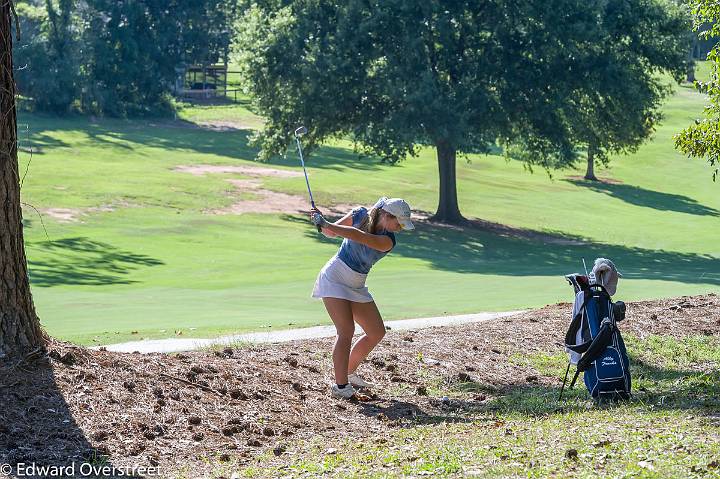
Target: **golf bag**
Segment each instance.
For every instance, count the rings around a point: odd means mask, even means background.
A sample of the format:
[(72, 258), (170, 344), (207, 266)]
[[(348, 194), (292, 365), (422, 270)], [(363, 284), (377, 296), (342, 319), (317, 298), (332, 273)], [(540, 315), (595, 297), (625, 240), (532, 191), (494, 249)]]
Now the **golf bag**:
[(565, 347), (571, 356), (560, 393), (561, 400), (571, 364), (576, 364), (576, 372), (568, 388), (573, 387), (580, 373), (584, 372), (584, 382), (591, 396), (598, 401), (606, 399), (615, 400), (629, 398), (631, 393), (631, 379), (628, 358), (625, 345), (616, 323), (625, 318), (625, 304), (621, 301), (613, 303), (605, 287), (599, 284), (590, 284), (586, 276), (569, 275), (565, 277), (576, 289), (576, 300), (573, 317), (565, 337)]

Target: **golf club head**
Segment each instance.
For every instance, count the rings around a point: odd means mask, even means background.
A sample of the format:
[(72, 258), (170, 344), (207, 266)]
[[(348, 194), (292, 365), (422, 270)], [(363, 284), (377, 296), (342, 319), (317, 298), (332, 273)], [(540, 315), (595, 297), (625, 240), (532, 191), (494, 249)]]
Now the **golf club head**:
[(307, 132), (308, 131), (306, 127), (302, 126), (301, 126), (297, 128), (294, 133), (296, 137), (299, 137), (305, 135)]

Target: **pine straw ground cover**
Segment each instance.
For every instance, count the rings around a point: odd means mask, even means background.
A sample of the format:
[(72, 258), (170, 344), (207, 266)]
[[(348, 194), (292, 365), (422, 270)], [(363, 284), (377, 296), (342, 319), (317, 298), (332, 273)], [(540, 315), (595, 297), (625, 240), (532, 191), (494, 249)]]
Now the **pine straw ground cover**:
[(342, 401), (329, 398), (332, 338), (261, 346), (241, 345), (220, 350), (175, 354), (127, 354), (92, 350), (52, 340), (46, 355), (0, 369), (0, 463), (79, 467), (84, 463), (127, 471), (134, 466), (154, 467), (139, 477), (338, 477), (437, 476), (526, 477), (718, 477), (720, 468), (720, 387), (718, 369), (720, 362), (720, 297), (712, 294), (628, 304), (628, 317), (621, 325), (631, 356), (635, 394), (632, 402), (603, 408), (594, 406), (578, 385), (563, 402), (556, 399), (567, 359), (560, 346), (569, 318), (570, 304), (558, 304), (503, 320), (461, 326), (389, 333), (359, 372), (379, 385), (360, 401)]

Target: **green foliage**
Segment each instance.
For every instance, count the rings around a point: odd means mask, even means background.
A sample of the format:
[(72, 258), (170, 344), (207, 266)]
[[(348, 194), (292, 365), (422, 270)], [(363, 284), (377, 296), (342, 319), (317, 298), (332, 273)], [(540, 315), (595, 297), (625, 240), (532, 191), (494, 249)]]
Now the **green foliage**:
[(601, 12), (603, 23), (594, 33), (600, 41), (585, 45), (581, 51), (576, 52), (580, 67), (578, 72), (586, 86), (570, 97), (573, 135), (578, 143), (586, 147), (595, 160), (607, 165), (611, 154), (634, 153), (642, 143), (651, 136), (662, 117), (660, 110), (664, 100), (672, 90), (659, 73), (670, 73), (679, 83), (687, 73), (687, 53), (690, 43), (687, 33), (689, 26), (687, 14), (680, 8), (671, 4), (649, 1), (640, 1), (633, 4), (625, 2), (608, 2)]
[[(676, 148), (691, 157), (705, 158), (714, 169), (713, 174), (714, 182), (720, 173), (720, 83), (719, 79), (720, 63), (720, 51), (717, 44), (707, 56), (712, 65), (710, 79), (706, 82), (696, 82), (697, 87), (708, 94), (709, 102), (704, 112), (705, 118), (701, 119), (696, 119), (694, 123), (674, 137)], [(690, 4), (692, 11), (695, 30), (705, 39), (720, 36), (720, 3), (708, 0), (690, 0)]]
[[(669, 71), (678, 76), (685, 71), (686, 42), (683, 17), (662, 2), (639, 0), (632, 2), (577, 2), (570, 0), (547, 2), (421, 2), (390, 1), (386, 2), (290, 2), (283, 8), (252, 6), (239, 23), (237, 53), (251, 92), (269, 123), (260, 138), (265, 156), (283, 151), (289, 140), (287, 133), (302, 120), (310, 121), (310, 142), (317, 143), (329, 137), (349, 134), (364, 147), (393, 162), (415, 153), (417, 145), (437, 145), (441, 140), (464, 152), (484, 150), (499, 138), (508, 144), (520, 142), (530, 156), (526, 159), (547, 166), (559, 166), (572, 159), (576, 140), (592, 141), (603, 149), (634, 142), (637, 136), (645, 136), (657, 118), (657, 107), (666, 91), (654, 76), (659, 71)], [(621, 115), (624, 100), (632, 98), (638, 107), (629, 109), (638, 115)], [(588, 125), (588, 119), (599, 109), (602, 117)], [(632, 135), (623, 130), (639, 123)], [(602, 138), (609, 130), (611, 139)]]
[(85, 12), (84, 43), (92, 60), (87, 67), (89, 82), (86, 109), (116, 116), (134, 116), (167, 112), (172, 108), (169, 93), (177, 75), (176, 68), (183, 63), (214, 63), (225, 56), (230, 40), (228, 17), (234, 9), (234, 0), (206, 0), (199, 2), (156, 0), (138, 0), (130, 2), (118, 2), (110, 0), (89, 0)]
[[(260, 139), (265, 157), (282, 152), (289, 141), (288, 134), (301, 121), (308, 121), (310, 146), (334, 136), (350, 135), (361, 147), (392, 162), (417, 153), (417, 146), (447, 143), (456, 151), (482, 151), (517, 124), (515, 135), (522, 135), (538, 147), (533, 151), (572, 151), (562, 132), (566, 129), (545, 102), (557, 99), (556, 92), (544, 89), (553, 83), (548, 75), (553, 67), (544, 65), (546, 43), (537, 48), (544, 54), (534, 54), (532, 44), (547, 27), (543, 14), (552, 9), (526, 2), (519, 4), (459, 2), (447, 6), (444, 2), (348, 2), (341, 4), (324, 1), (308, 3), (293, 2), (282, 8), (251, 7), (239, 23), (238, 54), (249, 88), (261, 113), (269, 119)], [(542, 141), (552, 145), (543, 150)], [(538, 76), (526, 74), (533, 69)]]
[(63, 113), (74, 107), (84, 112), (120, 116), (167, 113), (172, 107), (169, 95), (177, 75), (176, 68), (183, 64), (212, 63), (226, 57), (231, 33), (229, 20), (236, 8), (236, 0), (206, 0), (195, 2), (144, 0), (121, 2), (105, 0), (89, 0), (82, 2), (71, 0), (46, 0), (43, 4), (36, 1), (18, 3), (22, 40), (15, 45), (16, 63), (22, 67), (17, 73), (17, 81), (21, 94), (32, 99), (33, 106), (36, 110)]
[[(631, 151), (650, 134), (659, 117), (658, 108), (667, 91), (655, 77), (662, 71), (678, 76), (686, 71), (687, 37), (682, 14), (660, 0), (598, 1), (563, 0), (427, 2), (350, 0), (342, 3), (320, 0), (311, 2), (287, 1), (282, 7), (253, 5), (238, 23), (237, 58), (242, 66), (247, 89), (267, 123), (255, 140), (261, 147), (261, 159), (284, 153), (294, 129), (302, 122), (310, 129), (306, 140), (311, 148), (332, 137), (351, 137), (359, 148), (392, 162), (417, 154), (419, 145), (436, 146), (441, 164), (454, 164), (456, 151), (466, 153), (488, 151), (496, 142), (527, 163), (549, 169), (566, 166), (576, 159), (578, 145), (593, 144), (602, 160), (608, 152)], [(455, 190), (454, 169), (441, 167), (441, 199), (437, 217), (442, 217), (443, 191)]]
[(87, 97), (83, 106), (90, 111), (101, 112), (114, 116), (139, 115), (161, 111), (169, 107), (166, 96), (168, 85), (175, 77), (174, 67), (179, 61), (179, 53), (172, 29), (168, 29), (168, 22), (163, 21), (170, 12), (161, 2), (147, 1), (119, 2), (104, 0), (90, 0), (87, 4), (87, 11), (83, 42), (88, 48), (90, 60), (87, 66), (87, 73), (92, 82), (88, 84)]
[(20, 93), (35, 99), (35, 109), (59, 114), (69, 111), (73, 102), (79, 97), (81, 79), (78, 65), (80, 61), (80, 47), (77, 40), (78, 22), (73, 13), (75, 6), (74, 0), (59, 0), (57, 4), (50, 0), (46, 0), (44, 4), (18, 3), (17, 10), (20, 23), (21, 38), (15, 44), (15, 64), (20, 67), (16, 74), (16, 81), (20, 88)]

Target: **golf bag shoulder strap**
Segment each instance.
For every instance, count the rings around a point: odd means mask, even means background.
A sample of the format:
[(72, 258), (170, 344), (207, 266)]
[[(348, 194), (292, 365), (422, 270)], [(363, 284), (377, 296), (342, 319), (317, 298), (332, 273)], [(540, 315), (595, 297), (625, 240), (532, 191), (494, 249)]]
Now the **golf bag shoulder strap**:
[(592, 341), (591, 340), (578, 344), (576, 343), (577, 333), (580, 329), (582, 325), (583, 309), (581, 309), (573, 318), (565, 336), (565, 347), (570, 350), (581, 354), (585, 352), (589, 347)]
[(588, 346), (585, 353), (577, 364), (577, 371), (583, 371), (587, 370), (591, 363), (597, 359), (613, 341), (613, 334), (615, 330), (613, 322), (609, 319), (604, 319), (598, 333)]
[(582, 326), (583, 315), (587, 305), (594, 297), (610, 301), (610, 296), (604, 286), (597, 284), (591, 284), (588, 290), (583, 290), (583, 303), (574, 317), (571, 322), (565, 336), (565, 345), (567, 349), (581, 354), (588, 350), (592, 342), (591, 338), (590, 340), (577, 344), (577, 334)]
[(581, 306), (573, 318), (569, 326), (565, 336), (565, 347), (570, 350), (581, 354), (585, 352), (588, 348), (590, 346), (591, 340), (589, 340), (579, 344), (577, 342), (577, 334), (582, 326), (583, 315), (586, 307), (592, 296), (592, 291), (588, 290), (583, 290), (583, 301)]

